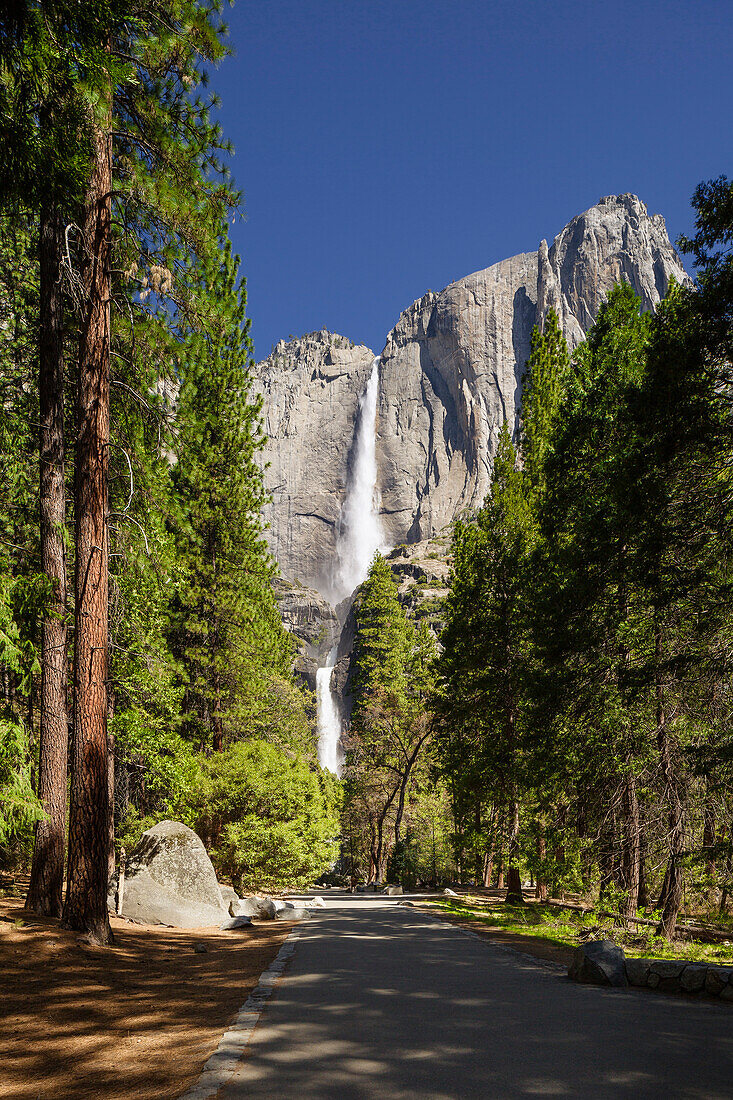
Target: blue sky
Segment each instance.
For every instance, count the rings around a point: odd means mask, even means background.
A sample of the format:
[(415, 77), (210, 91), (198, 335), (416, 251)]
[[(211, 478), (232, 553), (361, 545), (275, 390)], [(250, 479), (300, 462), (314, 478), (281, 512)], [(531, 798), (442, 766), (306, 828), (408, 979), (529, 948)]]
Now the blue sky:
[(279, 339), (326, 327), (379, 350), (401, 311), (420, 295), (515, 253), (535, 249), (543, 236), (550, 242), (568, 220), (607, 194), (633, 191), (666, 220), (671, 239), (691, 229), (690, 197), (698, 181), (733, 172), (733, 3), (729, 0), (617, 0), (613, 3), (590, 0), (443, 0), (240, 0), (227, 15), (235, 55), (212, 74), (211, 86), (222, 98), (221, 123), (236, 147), (232, 173), (244, 194), (245, 217), (231, 228), (246, 276), (256, 358), (261, 359)]

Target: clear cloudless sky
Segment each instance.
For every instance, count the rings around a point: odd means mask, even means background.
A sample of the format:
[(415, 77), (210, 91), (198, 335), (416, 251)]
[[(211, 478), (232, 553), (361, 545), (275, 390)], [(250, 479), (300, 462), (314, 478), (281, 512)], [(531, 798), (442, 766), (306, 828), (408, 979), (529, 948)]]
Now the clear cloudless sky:
[(733, 0), (432, 0), (240, 0), (226, 15), (234, 55), (211, 74), (211, 88), (221, 96), (220, 122), (235, 147), (232, 175), (244, 194), (245, 217), (232, 225), (232, 238), (246, 276), (256, 358), (263, 358), (277, 340), (325, 327), (379, 351), (401, 311), (424, 293), (516, 253), (536, 249), (543, 236), (550, 243), (566, 222), (608, 194), (634, 192), (665, 219), (672, 240), (693, 227), (689, 200), (698, 181), (733, 172)]

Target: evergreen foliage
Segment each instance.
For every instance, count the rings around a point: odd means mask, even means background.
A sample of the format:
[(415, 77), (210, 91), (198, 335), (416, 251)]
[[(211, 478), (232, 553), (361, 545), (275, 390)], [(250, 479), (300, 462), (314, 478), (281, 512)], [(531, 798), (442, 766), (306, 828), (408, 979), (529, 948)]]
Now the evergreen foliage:
[[(110, 440), (108, 451), (109, 653), (106, 699), (108, 762), (113, 763), (116, 839), (129, 845), (156, 819), (177, 814), (194, 822), (192, 803), (218, 772), (206, 754), (233, 741), (215, 796), (226, 803), (226, 784), (266, 761), (271, 788), (279, 768), (303, 797), (287, 846), (275, 811), (262, 817), (255, 843), (269, 847), (268, 881), (286, 883), (288, 874), (316, 873), (330, 860), (337, 792), (317, 768), (311, 697), (292, 679), (290, 646), (270, 585), (276, 569), (263, 541), (260, 404), (251, 394), (251, 355), (244, 286), (227, 241), (227, 222), (240, 203), (225, 162), (231, 147), (209, 115), (217, 101), (206, 93), (206, 68), (227, 54), (218, 5), (207, 0), (108, 0), (81, 5), (63, 0), (23, 0), (3, 21), (0, 37), (0, 124), (6, 154), (0, 167), (0, 313), (0, 469), (3, 475), (0, 544), (4, 645), (0, 654), (4, 684), (0, 781), (8, 809), (0, 833), (27, 852), (33, 823), (41, 815), (30, 785), (37, 764), (40, 621), (58, 614), (39, 562), (37, 416), (39, 393), (38, 357), (50, 322), (39, 315), (39, 257), (63, 300), (55, 319), (58, 377), (82, 375), (80, 349), (95, 288), (84, 273), (91, 260), (110, 250), (111, 322), (108, 344), (92, 352), (111, 357)], [(99, 241), (84, 236), (100, 151), (109, 150), (112, 178), (110, 220)], [(76, 820), (97, 814), (96, 833), (107, 817), (98, 783), (94, 806), (76, 805)], [(71, 565), (78, 549), (64, 519), (62, 556)], [(297, 805), (282, 783), (284, 814)], [(76, 898), (72, 920), (87, 920)], [(208, 810), (199, 800), (196, 812), (205, 823)], [(106, 857), (97, 877), (106, 883)], [(94, 916), (95, 935), (105, 932)]]
[[(523, 682), (527, 661), (527, 630), (522, 595), (526, 581), (525, 562), (530, 532), (530, 518), (523, 486), (524, 481), (506, 423), (501, 428), (488, 500), (472, 520), (455, 524), (451, 592), (447, 602), (446, 625), (441, 637), (443, 649), (438, 665), (440, 690), (435, 703), (441, 722), (439, 749), (443, 773), (457, 782), (453, 789), (457, 822), (468, 819), (473, 833), (469, 840), (477, 870), (484, 879), (482, 844), (485, 850), (487, 801), (505, 810), (507, 864), (511, 874), (511, 892), (521, 899), (521, 888), (516, 861), (519, 824), (518, 794), (522, 781)], [(465, 847), (465, 836), (458, 845)]]
[(301, 888), (311, 884), (336, 858), (339, 827), (339, 784), (329, 773), (315, 770), (299, 756), (290, 756), (268, 742), (252, 739), (231, 744), (222, 753), (204, 760), (191, 808), (196, 829), (210, 841), (212, 859), (220, 874), (230, 878), (239, 892)]
[[(727, 899), (731, 862), (723, 839), (731, 824), (728, 760), (731, 520), (729, 362), (731, 322), (730, 185), (723, 177), (696, 191), (697, 235), (685, 244), (702, 266), (697, 287), (672, 287), (655, 316), (643, 314), (633, 290), (623, 283), (611, 291), (584, 343), (569, 357), (553, 314), (534, 335), (522, 410), (521, 471), (511, 459), (506, 427), (497, 453), (490, 497), (474, 518), (455, 525), (454, 562), (437, 697), (439, 764), (452, 798), (458, 858), (472, 857), (488, 883), (498, 840), (511, 817), (505, 777), (513, 774), (524, 823), (518, 841), (523, 867), (536, 876), (539, 889), (573, 888), (591, 894), (594, 889), (630, 919), (641, 906), (657, 909), (661, 934), (673, 936), (685, 882), (703, 883), (697, 896), (709, 903)], [(509, 698), (516, 702), (512, 762), (501, 751)]]
[(199, 313), (208, 305), (213, 316), (204, 329), (189, 332), (183, 345), (180, 366), (181, 379), (173, 477), (175, 494), (184, 505), (178, 538), (180, 559), (185, 565), (178, 593), (175, 646), (185, 671), (188, 723), (187, 733), (203, 746), (223, 747), (225, 730), (236, 731), (237, 724), (256, 711), (275, 680), (288, 680), (292, 650), (280, 619), (271, 584), (275, 567), (263, 541), (261, 509), (265, 499), (261, 472), (254, 458), (263, 441), (259, 416), (261, 402), (250, 400), (250, 351), (243, 288), (237, 284), (237, 263), (226, 250), (220, 265), (208, 279), (201, 278)]
[(345, 777), (344, 846), (354, 879), (363, 873), (371, 881), (385, 879), (390, 858), (392, 875), (406, 883), (410, 876), (402, 833), (407, 800), (420, 784), (424, 750), (432, 732), (427, 702), (432, 683), (432, 666), (435, 654), (434, 640), (426, 625), (417, 626), (409, 620), (398, 598), (397, 586), (388, 562), (377, 552), (353, 608), (356, 622), (353, 681), (354, 704), (348, 741)]

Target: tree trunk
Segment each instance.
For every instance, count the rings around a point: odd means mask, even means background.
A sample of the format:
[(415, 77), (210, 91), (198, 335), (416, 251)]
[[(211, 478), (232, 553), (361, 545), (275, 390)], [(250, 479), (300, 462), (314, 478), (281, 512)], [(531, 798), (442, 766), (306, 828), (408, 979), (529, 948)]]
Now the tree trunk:
[(483, 877), (484, 859), (485, 854), (481, 849), (479, 841), (482, 826), (481, 807), (480, 801), (477, 800), (474, 809), (474, 826), (475, 836), (474, 861), (474, 878), (477, 885), (481, 885)]
[(647, 866), (648, 851), (646, 841), (642, 834), (640, 846), (639, 882), (638, 905), (639, 909), (645, 909), (649, 907), (650, 903), (649, 889), (648, 885)]
[(599, 902), (603, 904), (615, 883), (615, 865), (617, 846), (617, 825), (614, 799), (612, 801), (610, 819), (606, 818), (602, 823), (599, 838), (598, 860), (599, 870)]
[(373, 882), (378, 875), (378, 862), (379, 858), (377, 828), (375, 823), (372, 819), (370, 822), (370, 842), (368, 883)]
[(41, 682), (38, 793), (47, 818), (37, 824), (27, 908), (48, 916), (60, 917), (62, 906), (66, 821), (68, 733), (67, 696), (68, 670), (66, 612), (67, 584), (64, 538), (65, 528), (63, 304), (60, 275), (64, 234), (63, 221), (56, 203), (47, 203), (41, 210), (39, 246), (40, 299), (39, 380), (40, 427), (39, 444), (39, 482), (41, 567), (51, 586), (51, 601), (41, 627)]
[(546, 901), (547, 897), (547, 887), (542, 868), (546, 857), (546, 848), (545, 829), (544, 824), (540, 824), (537, 842), (538, 870), (537, 875), (536, 894), (537, 900)]
[(515, 862), (517, 854), (517, 847), (519, 831), (519, 805), (515, 798), (510, 805), (510, 831), (508, 839), (507, 854), (508, 871), (507, 876), (507, 890), (505, 901), (509, 904), (523, 904), (524, 900), (519, 869)]
[(494, 852), (493, 845), (484, 851), (482, 871), (481, 882), (484, 888), (490, 888), (493, 869)]
[(622, 914), (627, 920), (636, 915), (639, 901), (640, 871), (640, 822), (636, 777), (630, 773), (625, 777), (622, 794), (622, 801), (624, 820), (622, 859), (622, 878), (625, 896), (620, 908)]
[[(667, 726), (663, 686), (660, 671), (657, 675), (657, 740), (661, 769), (665, 784), (665, 797), (668, 804), (668, 845), (669, 853), (660, 907), (662, 911), (656, 934), (673, 939), (683, 894), (682, 865), (684, 830), (684, 814)], [(658, 670), (661, 662), (661, 631), (658, 625), (655, 629), (655, 646)]]
[(224, 730), (221, 706), (221, 683), (218, 671), (214, 672), (214, 702), (212, 716), (213, 746), (213, 751), (217, 753), (223, 752), (224, 746)]
[(403, 776), (400, 786), (397, 809), (394, 826), (394, 837), (395, 849), (399, 846), (401, 838), (401, 827), (404, 811), (406, 788), (407, 782), (409, 778), (409, 772)]
[(86, 932), (95, 943), (109, 943), (112, 937), (107, 908), (109, 825), (110, 809), (108, 779), (107, 712), (108, 645), (108, 565), (106, 528), (108, 497), (111, 227), (111, 142), (109, 133), (95, 128), (93, 136), (93, 164), (86, 205), (83, 233), (82, 276), (85, 293), (85, 312), (80, 334), (75, 495), (76, 539), (74, 689), (74, 726), (69, 831), (69, 868), (64, 920), (68, 927)]
[(716, 907), (718, 903), (717, 868), (714, 852), (716, 841), (716, 820), (714, 807), (707, 800), (703, 809), (703, 837), (702, 842), (705, 855), (705, 870), (707, 899), (711, 907)]
[(108, 786), (109, 808), (108, 866), (108, 882), (115, 873), (116, 865), (115, 840), (115, 741), (114, 736), (109, 729), (109, 723), (114, 715), (115, 698), (112, 685), (108, 683), (107, 704), (107, 719), (108, 723), (107, 734)]

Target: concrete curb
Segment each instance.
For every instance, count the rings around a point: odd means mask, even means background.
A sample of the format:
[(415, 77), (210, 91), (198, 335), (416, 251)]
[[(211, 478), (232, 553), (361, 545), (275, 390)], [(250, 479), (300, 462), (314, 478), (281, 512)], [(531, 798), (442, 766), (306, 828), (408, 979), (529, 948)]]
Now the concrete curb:
[(234, 1073), (245, 1052), (264, 1007), (294, 952), (301, 928), (294, 928), (283, 943), (276, 957), (260, 978), (258, 984), (239, 1011), (234, 1021), (223, 1035), (217, 1048), (207, 1061), (197, 1082), (182, 1095), (178, 1100), (209, 1100), (224, 1086)]

